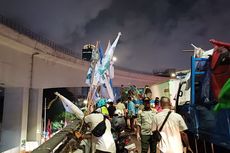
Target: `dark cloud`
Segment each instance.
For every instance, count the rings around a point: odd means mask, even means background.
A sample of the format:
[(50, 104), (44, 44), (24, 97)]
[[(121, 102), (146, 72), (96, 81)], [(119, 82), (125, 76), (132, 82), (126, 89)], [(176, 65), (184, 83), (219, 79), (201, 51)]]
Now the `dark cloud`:
[(150, 72), (154, 69), (176, 68), (181, 69), (189, 68), (190, 59), (191, 53), (185, 53), (181, 51), (184, 49), (192, 49), (189, 43), (193, 43), (207, 50), (212, 47), (208, 41), (211, 37), (220, 40), (230, 42), (229, 32), (230, 22), (229, 18), (230, 14), (228, 7), (230, 5), (230, 1), (222, 0), (153, 0), (90, 0), (92, 1), (76, 0), (63, 1), (59, 0), (42, 0), (38, 1), (24, 0), (4, 0), (1, 4), (0, 9), (0, 13), (13, 19), (30, 28), (34, 31), (43, 35), (55, 41), (80, 53), (83, 45), (87, 43), (94, 43), (98, 40), (100, 40), (105, 49), (106, 44), (109, 40), (113, 40), (118, 32), (122, 32), (121, 42), (117, 47), (115, 54), (118, 58), (117, 65), (132, 69)]
[(66, 1), (60, 0), (41, 0), (37, 1), (25, 0), (16, 1), (18, 0), (4, 0), (1, 4), (0, 13), (20, 22), (21, 23), (35, 31), (40, 33), (60, 43), (64, 44), (72, 41), (71, 35), (75, 32), (80, 37), (85, 37), (85, 25), (93, 19), (97, 17), (101, 10), (103, 10), (109, 7), (112, 1), (110, 0), (95, 0), (91, 1), (77, 0), (70, 0)]

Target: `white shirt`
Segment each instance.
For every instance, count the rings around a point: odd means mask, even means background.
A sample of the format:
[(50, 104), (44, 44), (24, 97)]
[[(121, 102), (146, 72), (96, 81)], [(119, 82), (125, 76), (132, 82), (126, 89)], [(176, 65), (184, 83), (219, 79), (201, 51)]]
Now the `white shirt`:
[[(183, 153), (183, 147), (181, 139), (180, 131), (183, 131), (187, 129), (187, 127), (181, 115), (180, 115), (176, 113), (172, 112), (169, 116), (161, 132), (162, 138), (162, 139), (158, 144), (158, 148), (164, 153)], [(169, 111), (169, 109), (163, 109), (163, 111), (156, 114), (153, 118), (152, 130), (154, 131), (155, 130), (158, 128), (159, 129), (163, 122), (165, 118)]]
[[(111, 132), (111, 124), (109, 120), (107, 119), (105, 120), (106, 124), (106, 130), (104, 134), (100, 137), (96, 137), (92, 135), (92, 141), (96, 143), (96, 149), (107, 152), (116, 153), (116, 148), (112, 133)], [(100, 113), (94, 113), (87, 115), (85, 118), (85, 123), (87, 123), (90, 127), (91, 132), (104, 118), (102, 114)]]

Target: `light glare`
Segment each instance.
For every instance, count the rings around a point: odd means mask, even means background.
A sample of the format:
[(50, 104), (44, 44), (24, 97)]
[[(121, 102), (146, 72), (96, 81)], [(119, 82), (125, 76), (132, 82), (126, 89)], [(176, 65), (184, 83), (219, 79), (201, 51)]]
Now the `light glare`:
[(112, 58), (113, 62), (117, 61), (117, 58), (115, 56)]

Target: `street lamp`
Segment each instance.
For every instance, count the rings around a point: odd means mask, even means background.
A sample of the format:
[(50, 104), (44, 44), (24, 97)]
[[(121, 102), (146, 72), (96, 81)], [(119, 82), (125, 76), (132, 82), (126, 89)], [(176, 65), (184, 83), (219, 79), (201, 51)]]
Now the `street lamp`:
[(114, 56), (113, 55), (112, 61), (115, 62), (117, 61), (117, 58)]
[(175, 73), (171, 73), (170, 76), (172, 77), (176, 77), (176, 74)]

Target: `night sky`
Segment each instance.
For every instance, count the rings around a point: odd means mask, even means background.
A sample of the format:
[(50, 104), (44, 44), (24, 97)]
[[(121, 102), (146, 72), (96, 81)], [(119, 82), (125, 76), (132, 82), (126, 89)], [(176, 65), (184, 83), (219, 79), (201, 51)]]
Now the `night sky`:
[(223, 41), (230, 42), (230, 0), (36, 0), (1, 0), (0, 7), (0, 14), (9, 18), (39, 34), (40, 34), (57, 43), (80, 53), (84, 44), (93, 43), (94, 45), (97, 40), (101, 41), (102, 46), (106, 46), (108, 40), (113, 40), (116, 36), (118, 32), (122, 32), (122, 36), (114, 54), (118, 59), (116, 65), (131, 69), (148, 72), (169, 68), (184, 69), (189, 68), (191, 53), (181, 51), (185, 49), (192, 49), (191, 42), (196, 45), (205, 49), (211, 49), (212, 45), (207, 41), (212, 38)]

